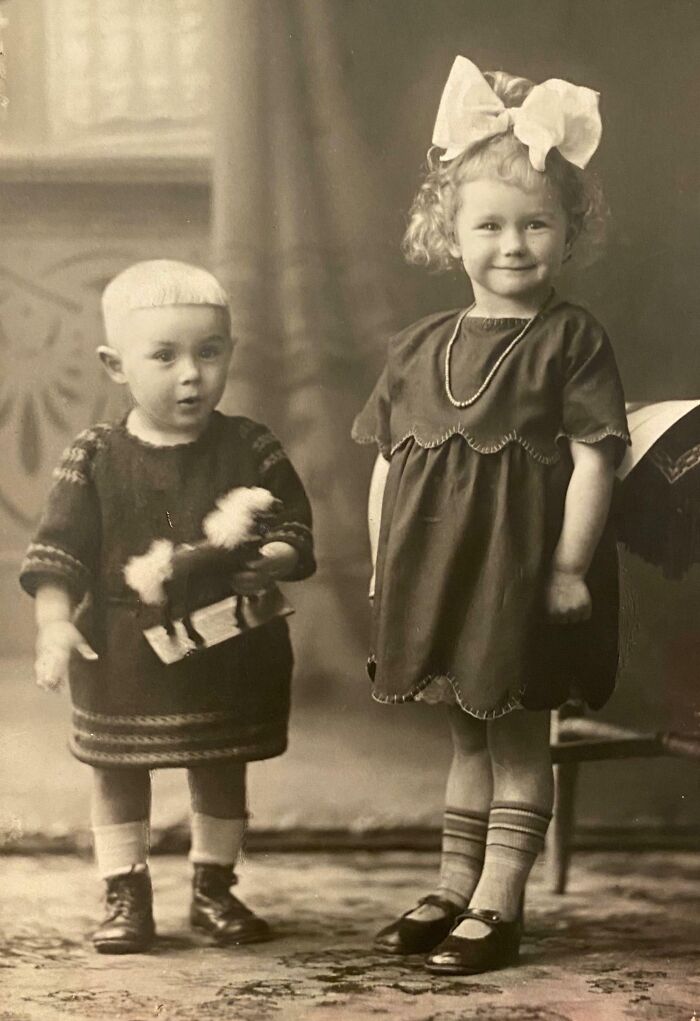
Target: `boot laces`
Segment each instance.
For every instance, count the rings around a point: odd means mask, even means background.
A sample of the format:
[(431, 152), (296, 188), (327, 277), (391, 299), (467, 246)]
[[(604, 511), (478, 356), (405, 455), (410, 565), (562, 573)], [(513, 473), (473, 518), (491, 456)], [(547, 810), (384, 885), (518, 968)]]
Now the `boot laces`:
[(132, 873), (114, 877), (107, 893), (106, 902), (111, 911), (110, 919), (113, 920), (119, 917), (131, 914), (141, 909), (139, 893)]

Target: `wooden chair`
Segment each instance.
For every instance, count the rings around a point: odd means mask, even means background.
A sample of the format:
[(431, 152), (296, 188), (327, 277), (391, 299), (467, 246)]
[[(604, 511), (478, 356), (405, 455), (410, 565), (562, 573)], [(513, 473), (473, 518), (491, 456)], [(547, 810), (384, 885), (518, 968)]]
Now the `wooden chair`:
[[(700, 400), (686, 400), (627, 406), (632, 442), (617, 473), (620, 481), (617, 514), (618, 539), (627, 550), (659, 568), (666, 578), (679, 580), (700, 557)], [(566, 889), (574, 823), (577, 778), (580, 763), (610, 759), (673, 756), (700, 761), (700, 731), (646, 733), (585, 718), (581, 704), (569, 702), (553, 715), (551, 750), (555, 769), (555, 795), (554, 814), (548, 841), (548, 861), (554, 893), (564, 893)]]
[(548, 840), (547, 863), (553, 892), (562, 894), (566, 892), (574, 826), (576, 787), (580, 763), (602, 760), (672, 756), (700, 761), (700, 731), (678, 733), (672, 732), (643, 733), (615, 725), (585, 719), (581, 703), (567, 703), (553, 716), (551, 749), (555, 770), (555, 792), (554, 813)]

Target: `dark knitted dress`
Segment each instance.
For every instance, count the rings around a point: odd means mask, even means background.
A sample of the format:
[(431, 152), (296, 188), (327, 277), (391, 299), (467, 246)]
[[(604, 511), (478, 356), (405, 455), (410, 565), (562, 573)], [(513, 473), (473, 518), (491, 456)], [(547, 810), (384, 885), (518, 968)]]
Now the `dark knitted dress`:
[[(544, 585), (562, 525), (565, 495), (573, 467), (565, 437), (592, 444), (610, 436), (619, 439), (619, 456), (629, 440), (622, 389), (610, 344), (601, 326), (582, 308), (556, 299), (505, 359), (485, 391), (470, 407), (459, 409), (450, 404), (445, 387), (445, 353), (461, 312), (434, 314), (401, 332), (390, 341), (386, 368), (352, 430), (356, 441), (376, 443), (390, 464), (384, 495), (378, 554), (370, 667), (374, 698), (381, 702), (455, 701), (467, 712), (479, 718), (497, 717), (514, 708), (554, 708), (573, 694), (581, 694), (593, 708), (601, 706), (612, 693), (618, 661), (618, 596), (616, 546), (610, 524), (600, 542), (587, 579), (593, 600), (593, 618), (582, 625), (551, 624), (544, 611)], [(452, 386), (458, 400), (477, 392), (496, 361), (522, 329), (526, 320), (465, 318), (452, 351)]]
[[(309, 503), (299, 479), (276, 438), (263, 426), (243, 417), (230, 417), (214, 412), (203, 434), (194, 442), (162, 447), (151, 446), (129, 433), (124, 425), (98, 425), (80, 434), (62, 458), (43, 518), (22, 567), (21, 584), (32, 595), (43, 580), (60, 579), (82, 603), (76, 623), (100, 658), (90, 663), (74, 653), (69, 667), (74, 727), (70, 746), (76, 757), (97, 767), (175, 767), (225, 759), (254, 760), (280, 755), (286, 748), (292, 658), (287, 623), (281, 618), (168, 666), (160, 661), (142, 634), (144, 629), (160, 622), (159, 609), (143, 605), (123, 580), (123, 567), (132, 556), (146, 552), (155, 538), (166, 538), (177, 544), (202, 540), (202, 521), (222, 495), (239, 486), (264, 486), (283, 502), (283, 510), (265, 541), (282, 540), (294, 546), (300, 556), (293, 580), (307, 577), (315, 570)], [(188, 593), (190, 610), (231, 596), (230, 571), (219, 572)]]

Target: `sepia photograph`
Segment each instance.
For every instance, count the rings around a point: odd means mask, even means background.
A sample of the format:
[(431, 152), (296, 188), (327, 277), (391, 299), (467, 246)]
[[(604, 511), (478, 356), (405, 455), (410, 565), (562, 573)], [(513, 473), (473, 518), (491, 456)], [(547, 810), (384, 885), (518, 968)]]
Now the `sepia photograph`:
[(700, 1021), (700, 145), (700, 0), (0, 0), (0, 611), (0, 1021)]

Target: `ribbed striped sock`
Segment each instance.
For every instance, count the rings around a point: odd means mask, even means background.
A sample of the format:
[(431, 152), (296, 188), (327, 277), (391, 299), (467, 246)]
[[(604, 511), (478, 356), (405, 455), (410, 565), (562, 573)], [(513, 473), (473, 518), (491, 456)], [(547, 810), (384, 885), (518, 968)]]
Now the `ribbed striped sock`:
[[(500, 911), (506, 921), (511, 921), (517, 917), (526, 882), (537, 856), (542, 849), (551, 814), (547, 809), (526, 803), (494, 802), (490, 809), (484, 864), (478, 885), (470, 902), (471, 908)], [(457, 931), (460, 936), (470, 932), (469, 928), (481, 923), (464, 922)]]
[(507, 802), (493, 802), (489, 816), (486, 844), (488, 859), (502, 862), (518, 870), (525, 869), (528, 874), (536, 858), (543, 848), (546, 834), (551, 817), (551, 812), (545, 812), (540, 807), (521, 803)]
[(479, 880), (484, 860), (488, 820), (488, 814), (468, 811), (448, 806), (444, 813), (439, 891), (450, 899), (467, 904)]

